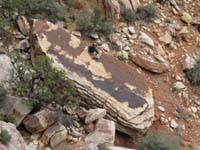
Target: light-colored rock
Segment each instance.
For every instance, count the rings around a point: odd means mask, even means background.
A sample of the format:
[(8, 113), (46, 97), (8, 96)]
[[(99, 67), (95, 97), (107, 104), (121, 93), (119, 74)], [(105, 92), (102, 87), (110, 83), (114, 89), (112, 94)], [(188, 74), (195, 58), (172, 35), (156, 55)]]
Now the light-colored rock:
[(122, 147), (114, 146), (110, 146), (106, 147), (106, 150), (134, 150), (136, 149), (131, 149)]
[(90, 36), (92, 39), (97, 40), (99, 39), (99, 37), (97, 33), (91, 33)]
[(101, 46), (101, 47), (105, 52), (109, 52), (110, 50), (109, 45), (107, 43), (103, 43)]
[[(46, 130), (45, 131), (42, 136), (41, 141), (46, 145), (48, 145), (49, 141), (51, 146), (52, 147), (60, 143), (66, 139), (67, 138), (67, 134), (68, 134), (66, 129), (65, 126), (59, 123), (57, 123), (51, 126)], [(58, 136), (58, 135), (60, 135), (59, 139)]]
[(67, 138), (67, 130), (66, 129), (64, 130), (58, 131), (51, 137), (50, 141), (50, 145), (52, 148), (61, 143), (61, 142), (66, 140)]
[(189, 13), (185, 12), (184, 12), (181, 18), (182, 21), (188, 24), (192, 23), (193, 19), (191, 15)]
[(128, 29), (129, 33), (131, 34), (135, 34), (136, 32), (133, 26), (129, 26)]
[(182, 64), (183, 66), (183, 70), (188, 70), (192, 69), (195, 65), (196, 64), (196, 60), (192, 57), (187, 55)]
[(116, 52), (116, 57), (121, 60), (128, 60), (129, 58), (128, 52), (123, 50), (121, 51)]
[(139, 38), (141, 41), (142, 42), (152, 47), (154, 47), (154, 42), (151, 37), (150, 37), (145, 33), (144, 32), (140, 32), (140, 34)]
[(79, 31), (72, 31), (72, 33), (70, 33), (78, 37), (81, 37), (81, 32)]
[(158, 106), (158, 110), (162, 112), (165, 112), (165, 108), (161, 106)]
[(108, 15), (106, 16), (109, 16), (114, 19), (119, 19), (120, 17), (120, 6), (118, 0), (103, 0), (103, 2), (106, 14)]
[(13, 76), (14, 68), (10, 58), (6, 55), (4, 54), (0, 54), (0, 84), (7, 82), (9, 82), (12, 78)]
[(158, 39), (165, 44), (170, 44), (172, 41), (172, 37), (170, 33), (169, 32), (165, 32), (165, 34)]
[(34, 114), (27, 116), (23, 121), (23, 123), (25, 127), (29, 132), (34, 133), (38, 133), (44, 131), (46, 129), (58, 120), (58, 116), (56, 112), (50, 108), (45, 108), (40, 111), (39, 111)]
[(12, 116), (15, 120), (15, 125), (18, 126), (20, 125), (22, 121), (26, 116), (27, 115), (30, 113), (31, 109), (32, 108), (28, 107), (27, 101), (22, 99), (22, 98), (14, 96), (7, 96), (6, 101), (1, 104), (2, 108), (1, 111), (2, 111), (6, 114)]
[(95, 109), (90, 109), (87, 113), (85, 119), (85, 123), (87, 124), (92, 123), (92, 122), (104, 117), (106, 114), (106, 110), (104, 109), (99, 108)]
[(182, 83), (184, 82), (178, 81), (174, 83), (173, 88), (178, 91), (181, 90), (185, 89), (187, 87)]
[(1, 132), (3, 130), (7, 130), (7, 131), (11, 136), (10, 143), (9, 141), (8, 145), (5, 145), (1, 144), (1, 141), (0, 144), (0, 150), (29, 150), (24, 140), (18, 130), (17, 130), (15, 125), (10, 123), (5, 123), (7, 122), (0, 121), (0, 128)]
[(98, 145), (105, 144), (109, 144), (113, 145), (114, 144), (115, 136), (115, 123), (112, 121), (104, 119), (99, 119), (96, 124), (95, 131), (92, 133), (86, 136), (85, 141), (88, 143), (93, 143), (98, 146)]
[(198, 111), (197, 107), (191, 106), (191, 108), (190, 108), (193, 113), (196, 113)]
[(170, 127), (174, 129), (177, 129), (179, 126), (176, 121), (172, 119), (170, 122)]
[(30, 26), (27, 20), (24, 16), (19, 16), (17, 20), (17, 23), (19, 28), (22, 34), (23, 33), (24, 35), (28, 35), (30, 30)]

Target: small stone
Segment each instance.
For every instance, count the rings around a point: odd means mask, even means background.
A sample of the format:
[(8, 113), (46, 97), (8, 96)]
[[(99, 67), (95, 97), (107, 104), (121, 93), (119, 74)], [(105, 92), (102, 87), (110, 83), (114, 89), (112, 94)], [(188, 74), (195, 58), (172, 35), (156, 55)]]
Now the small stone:
[(105, 52), (109, 52), (110, 50), (109, 45), (107, 43), (103, 43), (101, 46), (101, 47)]
[(81, 37), (81, 32), (77, 31), (72, 31), (72, 34), (78, 37)]
[(173, 88), (178, 91), (186, 88), (186, 86), (180, 81), (178, 81), (174, 83)]
[(187, 55), (182, 64), (183, 66), (183, 70), (188, 70), (192, 69), (195, 65), (196, 64), (196, 60), (192, 57)]
[(95, 40), (98, 40), (99, 38), (98, 34), (97, 33), (94, 33), (90, 34), (90, 37)]
[(170, 127), (174, 129), (178, 128), (178, 125), (176, 121), (172, 119), (170, 123)]
[(192, 23), (193, 19), (190, 14), (189, 14), (186, 12), (184, 12), (181, 18), (182, 21), (188, 24)]
[(135, 34), (136, 32), (133, 26), (129, 26), (128, 29), (129, 33), (131, 34)]
[(198, 110), (196, 107), (192, 106), (191, 107), (191, 111), (194, 113), (196, 113)]
[(139, 38), (141, 41), (142, 42), (152, 47), (154, 47), (154, 41), (150, 38), (152, 37), (149, 37), (146, 33), (142, 32), (140, 32), (140, 37)]
[(158, 106), (158, 110), (162, 112), (165, 112), (165, 108), (161, 106)]
[(124, 51), (120, 51), (116, 53), (116, 57), (120, 60), (128, 60), (129, 59), (128, 52)]
[(170, 33), (169, 32), (165, 32), (165, 34), (159, 38), (160, 41), (166, 44), (170, 44), (172, 41), (172, 37)]

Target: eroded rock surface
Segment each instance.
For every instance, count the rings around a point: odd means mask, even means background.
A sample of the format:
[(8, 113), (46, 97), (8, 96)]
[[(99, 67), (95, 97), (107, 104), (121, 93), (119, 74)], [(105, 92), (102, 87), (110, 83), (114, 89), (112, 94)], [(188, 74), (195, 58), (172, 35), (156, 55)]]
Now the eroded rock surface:
[(80, 95), (84, 98), (86, 103), (92, 108), (101, 107), (106, 109), (108, 113), (108, 117), (117, 122), (120, 127), (134, 129), (144, 129), (149, 127), (152, 123), (154, 115), (153, 101), (152, 94), (152, 90), (148, 87), (146, 82), (141, 74), (136, 70), (123, 62), (117, 60), (113, 57), (106, 54), (102, 53), (100, 57), (97, 61), (91, 58), (91, 57), (88, 53), (87, 46), (79, 39), (75, 36), (70, 34), (66, 30), (55, 25), (49, 22), (42, 21), (38, 20), (34, 20), (33, 31), (37, 38), (40, 48), (41, 46), (42, 51), (46, 53), (46, 55), (54, 60), (54, 65), (59, 68), (64, 70), (66, 73), (66, 77), (71, 80), (80, 93)]
[(5, 123), (7, 122), (0, 121), (0, 130), (3, 131), (1, 130), (6, 130), (9, 134), (11, 136), (10, 143), (9, 141), (8, 145), (4, 145), (0, 143), (0, 150), (28, 150), (28, 148), (24, 140), (18, 130), (17, 130), (15, 125), (10, 123)]

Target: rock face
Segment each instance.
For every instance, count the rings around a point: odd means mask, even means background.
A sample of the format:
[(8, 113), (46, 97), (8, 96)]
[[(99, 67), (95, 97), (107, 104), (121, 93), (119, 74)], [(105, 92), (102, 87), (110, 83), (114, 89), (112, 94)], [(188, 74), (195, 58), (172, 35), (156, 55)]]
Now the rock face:
[(38, 20), (34, 20), (34, 24), (33, 29), (34, 33), (37, 37), (38, 43), (42, 50), (46, 55), (54, 60), (54, 66), (64, 70), (67, 78), (72, 81), (72, 82), (79, 92), (82, 97), (86, 99), (84, 101), (90, 108), (106, 108), (108, 115), (108, 117), (117, 122), (121, 130), (125, 131), (124, 128), (129, 129), (136, 129), (141, 130), (149, 127), (152, 123), (154, 116), (154, 107), (153, 109), (154, 102), (152, 96), (152, 91), (147, 85), (144, 79), (141, 74), (140, 74), (130, 66), (122, 62), (117, 60), (113, 57), (106, 54), (102, 53), (97, 61), (92, 58), (88, 53), (87, 46), (79, 39), (73, 35), (71, 35), (62, 28), (60, 28), (52, 23)]
[(6, 114), (10, 115), (10, 116), (14, 117), (15, 121), (15, 125), (17, 126), (21, 125), (20, 124), (27, 114), (29, 114), (31, 110), (30, 107), (28, 107), (25, 101), (18, 97), (10, 96), (8, 96), (4, 103), (0, 104), (2, 105), (2, 111)]
[(32, 115), (27, 116), (23, 121), (23, 123), (25, 126), (25, 127), (29, 132), (34, 133), (38, 133), (43, 131), (57, 121), (58, 117), (56, 112), (50, 108), (46, 108)]
[(28, 148), (24, 140), (19, 132), (18, 130), (17, 132), (16, 126), (10, 123), (5, 123), (7, 122), (0, 121), (0, 130), (4, 130), (3, 129), (8, 131), (8, 132), (11, 136), (11, 138), (9, 143), (10, 144), (6, 146), (1, 144), (0, 142), (0, 150), (28, 150)]
[(137, 8), (141, 6), (141, 4), (139, 0), (118, 0), (127, 8), (133, 10), (137, 10)]
[(131, 54), (130, 56), (130, 60), (134, 63), (142, 68), (146, 69), (146, 70), (156, 73), (161, 73), (166, 72), (169, 68), (169, 67), (168, 63), (160, 62), (150, 58), (142, 56), (143, 55), (135, 54)]
[(85, 139), (86, 142), (89, 143), (96, 143), (94, 144), (98, 146), (104, 144), (109, 144), (113, 145), (114, 144), (115, 136), (115, 123), (112, 121), (103, 119), (99, 119), (96, 124), (95, 131), (87, 136)]
[(107, 15), (115, 19), (119, 19), (120, 17), (120, 6), (118, 0), (103, 0), (103, 2), (105, 9)]
[(12, 78), (13, 72), (13, 68), (14, 70), (12, 63), (11, 64), (11, 60), (7, 55), (1, 54), (0, 55), (0, 83), (2, 83), (10, 81)]

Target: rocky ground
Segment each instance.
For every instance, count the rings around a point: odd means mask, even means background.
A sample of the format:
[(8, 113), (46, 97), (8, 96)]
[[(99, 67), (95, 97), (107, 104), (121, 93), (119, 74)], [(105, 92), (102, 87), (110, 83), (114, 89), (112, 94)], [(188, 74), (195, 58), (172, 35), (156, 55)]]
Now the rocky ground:
[[(98, 150), (126, 150), (125, 147), (133, 149), (138, 142), (138, 138), (147, 132), (147, 127), (150, 131), (165, 132), (173, 136), (179, 137), (181, 145), (181, 150), (200, 150), (200, 90), (199, 86), (193, 86), (186, 77), (185, 71), (193, 69), (199, 59), (200, 43), (200, 1), (196, 0), (192, 1), (188, 0), (181, 1), (173, 0), (162, 1), (130, 0), (109, 0), (105, 2), (93, 0), (86, 2), (78, 0), (74, 9), (70, 10), (69, 14), (74, 13), (80, 14), (81, 10), (88, 9), (92, 6), (97, 6), (99, 9), (113, 20), (113, 32), (106, 38), (97, 32), (91, 33), (87, 38), (79, 31), (76, 25), (73, 21), (69, 22), (67, 28), (64, 22), (51, 23), (45, 20), (33, 20), (32, 24), (26, 17), (18, 17), (17, 24), (19, 26), (12, 31), (12, 40), (5, 42), (3, 37), (1, 43), (2, 51), (0, 51), (0, 82), (7, 90), (6, 102), (1, 105), (2, 111), (15, 119), (15, 125), (0, 120), (0, 125), (1, 129), (5, 129), (12, 133), (11, 146), (6, 146), (0, 143), (0, 149), (5, 150), (68, 150), (73, 149)], [(54, 102), (48, 105), (44, 105), (39, 109), (31, 107), (27, 103), (29, 95), (25, 92), (18, 93), (16, 86), (18, 66), (23, 66), (25, 62), (19, 62), (12, 56), (14, 49), (20, 49), (24, 52), (19, 54), (25, 60), (29, 60), (42, 52), (54, 60), (54, 67), (65, 70), (65, 75), (70, 79), (81, 95), (83, 103), (77, 109), (73, 109), (66, 105), (58, 104)], [(128, 24), (120, 18), (121, 4), (135, 12), (140, 6), (144, 6), (150, 2), (156, 9), (156, 16), (151, 20), (146, 21), (140, 19)], [(97, 46), (100, 51), (100, 58), (97, 60), (92, 60), (87, 52), (87, 47), (93, 43), (97, 43)], [(31, 74), (32, 69), (26, 69), (23, 74)], [(28, 53), (33, 47), (38, 50), (33, 53)]]

